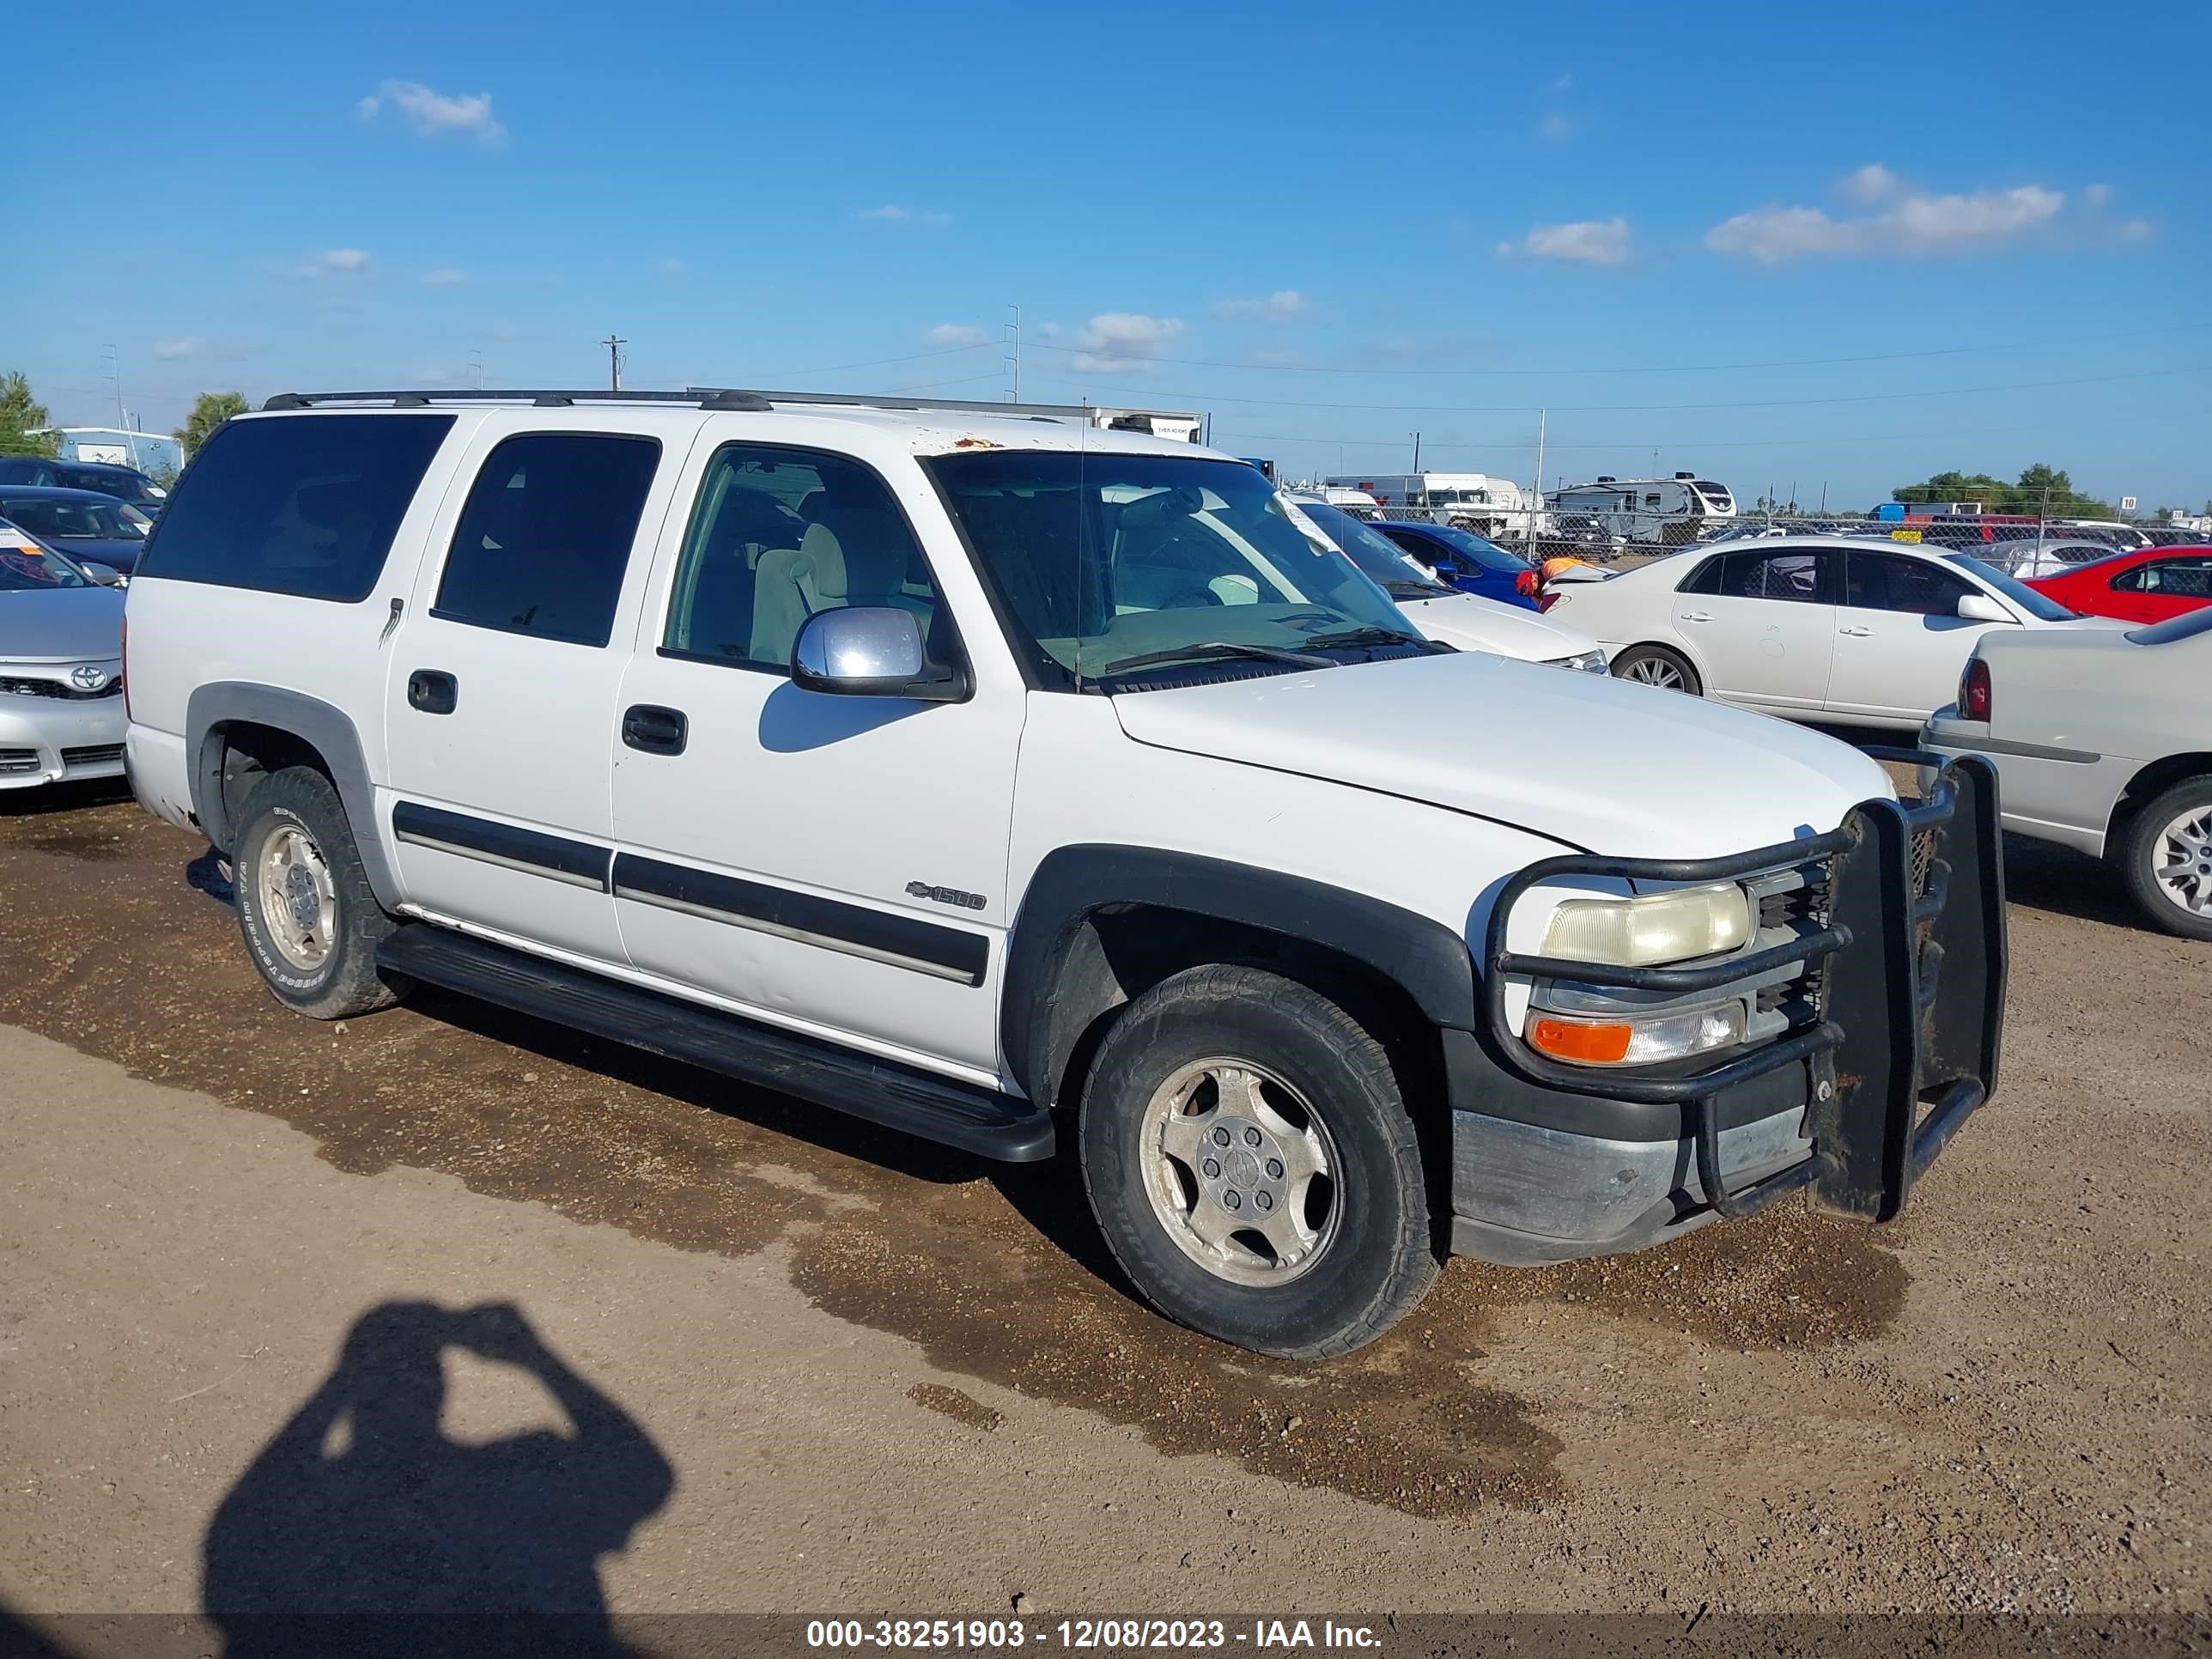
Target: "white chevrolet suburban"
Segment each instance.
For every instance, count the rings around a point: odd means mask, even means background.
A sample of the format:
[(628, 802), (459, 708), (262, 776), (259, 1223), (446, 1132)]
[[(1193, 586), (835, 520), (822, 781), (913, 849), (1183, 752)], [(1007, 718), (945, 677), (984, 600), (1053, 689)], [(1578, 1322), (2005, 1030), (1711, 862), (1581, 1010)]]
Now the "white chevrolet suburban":
[(1075, 1155), (1098, 1225), (1136, 1286), (1166, 1314), (1224, 1340), (1279, 1356), (1324, 1356), (1370, 1340), (1419, 1299), (1450, 1251), (1524, 1265), (1647, 1246), (1801, 1188), (1880, 1221), (1995, 1083), (2006, 957), (1992, 772), (1979, 757), (1924, 767), (1909, 806), (1872, 758), (1798, 726), (1598, 677), (1457, 651), (1423, 638), (1356, 567), (1307, 537), (1258, 470), (1196, 447), (1030, 410), (730, 392), (289, 394), (220, 429), (177, 487), (127, 597), (128, 770), (139, 800), (228, 857), (246, 945), (274, 994), (310, 1017), (358, 1016), (430, 981), (1001, 1160)]

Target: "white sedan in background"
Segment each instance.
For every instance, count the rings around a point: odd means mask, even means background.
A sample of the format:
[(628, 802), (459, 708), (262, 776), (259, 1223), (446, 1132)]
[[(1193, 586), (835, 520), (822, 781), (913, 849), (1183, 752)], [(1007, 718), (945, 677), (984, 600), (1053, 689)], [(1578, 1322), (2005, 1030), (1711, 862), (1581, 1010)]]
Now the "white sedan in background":
[(2101, 629), (2126, 625), (2081, 617), (1973, 557), (1899, 542), (1857, 538), (1790, 537), (1744, 541), (1683, 551), (1605, 581), (1561, 587), (1547, 617), (1596, 636), (1616, 677), (1721, 700), (1787, 718), (1883, 727), (1918, 726), (1954, 696), (1961, 672), (1979, 638), (1993, 629)]

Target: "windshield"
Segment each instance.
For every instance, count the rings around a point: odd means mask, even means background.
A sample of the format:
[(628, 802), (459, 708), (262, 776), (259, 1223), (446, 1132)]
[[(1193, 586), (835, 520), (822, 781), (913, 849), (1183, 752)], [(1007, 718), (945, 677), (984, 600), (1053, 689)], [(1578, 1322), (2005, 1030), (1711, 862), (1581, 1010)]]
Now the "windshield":
[(1950, 560), (1969, 570), (2016, 605), (2040, 621), (2057, 622), (2075, 619), (2079, 614), (1979, 558), (1961, 552), (1945, 556)]
[(70, 487), (88, 489), (113, 496), (129, 503), (161, 500), (164, 492), (134, 473), (121, 471), (111, 473), (79, 471), (64, 472), (60, 481)]
[(119, 501), (59, 496), (0, 499), (0, 513), (33, 535), (46, 541), (90, 540), (128, 540), (143, 538), (151, 520)]
[(0, 592), (35, 591), (82, 587), (94, 585), (80, 568), (62, 556), (12, 537), (0, 530)]
[(2199, 635), (2212, 630), (2212, 605), (2207, 605), (2171, 618), (2155, 625), (2130, 631), (2127, 636), (2135, 644), (2149, 646), (2170, 643)]
[(1347, 560), (1298, 529), (1273, 485), (1254, 469), (1232, 462), (1155, 455), (1035, 450), (996, 450), (945, 455), (926, 461), (1008, 621), (1013, 643), (1048, 682), (1064, 686), (1112, 678), (1108, 668), (1133, 658), (1214, 646), (1310, 654), (1339, 647), (1331, 637), (1366, 629), (1347, 650), (1396, 643), (1427, 647), (1386, 594)]
[(1370, 525), (1323, 502), (1294, 501), (1287, 504), (1294, 522), (1301, 518), (1394, 598), (1433, 597), (1454, 591), (1434, 578), (1412, 556)]

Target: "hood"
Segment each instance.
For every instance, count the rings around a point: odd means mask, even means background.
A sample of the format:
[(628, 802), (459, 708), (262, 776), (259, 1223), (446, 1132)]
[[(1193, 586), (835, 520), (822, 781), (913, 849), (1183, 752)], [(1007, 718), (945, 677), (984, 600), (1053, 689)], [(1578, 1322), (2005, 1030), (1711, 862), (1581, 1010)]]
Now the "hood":
[(1832, 829), (1861, 800), (1895, 794), (1882, 768), (1850, 746), (1795, 724), (1612, 678), (1462, 653), (1115, 696), (1112, 702), (1125, 733), (1139, 743), (1373, 789), (1511, 824), (1575, 848), (1620, 857), (1698, 858), (1723, 855)]
[(1427, 637), (1466, 651), (1490, 652), (1533, 663), (1597, 651), (1597, 641), (1581, 632), (1548, 621), (1539, 612), (1467, 594), (1451, 594), (1430, 599), (1397, 600), (1398, 608)]
[(125, 599), (120, 592), (97, 586), (39, 591), (0, 591), (0, 662), (81, 661), (106, 663), (119, 658)]

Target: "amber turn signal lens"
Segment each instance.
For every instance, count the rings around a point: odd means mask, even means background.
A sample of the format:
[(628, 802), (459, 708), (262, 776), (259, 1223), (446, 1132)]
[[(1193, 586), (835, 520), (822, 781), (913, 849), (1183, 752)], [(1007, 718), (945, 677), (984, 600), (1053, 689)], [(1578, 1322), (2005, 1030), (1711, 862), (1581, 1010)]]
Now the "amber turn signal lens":
[(1585, 1063), (1617, 1063), (1626, 1057), (1633, 1030), (1628, 1024), (1599, 1024), (1539, 1018), (1534, 1021), (1528, 1038), (1533, 1048), (1559, 1059)]

